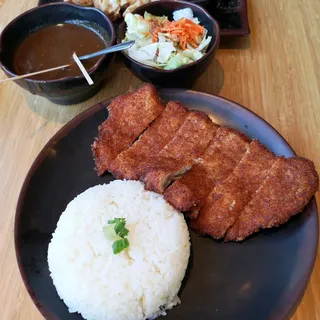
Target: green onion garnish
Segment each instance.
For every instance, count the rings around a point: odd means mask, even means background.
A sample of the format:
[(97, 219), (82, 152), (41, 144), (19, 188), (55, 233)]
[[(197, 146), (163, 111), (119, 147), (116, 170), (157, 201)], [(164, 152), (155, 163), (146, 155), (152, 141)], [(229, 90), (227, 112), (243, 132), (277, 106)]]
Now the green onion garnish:
[(125, 239), (116, 240), (113, 244), (112, 246), (113, 252), (114, 254), (118, 254), (119, 253), (127, 248), (128, 248), (129, 244), (129, 242), (127, 238), (123, 238)]
[(114, 220), (110, 220), (109, 219), (108, 224), (115, 224), (114, 229), (115, 233), (120, 237), (123, 238), (127, 236), (129, 231), (129, 230), (125, 228), (126, 220), (123, 218), (115, 218)]
[(115, 218), (112, 220), (108, 220), (108, 226), (103, 227), (104, 236), (109, 240), (114, 241), (112, 248), (113, 248), (113, 252), (114, 254), (118, 254), (129, 246), (129, 242), (127, 238), (124, 238), (128, 235), (129, 231), (129, 230), (125, 228), (126, 220), (123, 218)]

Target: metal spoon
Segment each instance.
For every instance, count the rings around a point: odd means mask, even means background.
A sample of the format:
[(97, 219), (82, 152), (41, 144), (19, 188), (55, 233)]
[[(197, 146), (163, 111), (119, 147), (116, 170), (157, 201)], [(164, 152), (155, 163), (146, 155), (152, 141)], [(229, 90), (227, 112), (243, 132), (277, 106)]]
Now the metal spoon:
[(118, 51), (121, 51), (130, 48), (136, 42), (134, 41), (128, 41), (120, 44), (115, 45), (104, 49), (90, 54), (84, 55), (79, 57), (80, 60), (84, 60), (88, 59), (102, 55)]

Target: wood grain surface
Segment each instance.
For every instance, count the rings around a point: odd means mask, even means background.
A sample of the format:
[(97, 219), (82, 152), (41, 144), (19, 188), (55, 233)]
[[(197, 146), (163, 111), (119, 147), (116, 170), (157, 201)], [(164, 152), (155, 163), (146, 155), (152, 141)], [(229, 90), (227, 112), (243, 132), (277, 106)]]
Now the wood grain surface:
[[(262, 117), (278, 130), (289, 142), (298, 154), (312, 159), (320, 173), (320, 0), (248, 0), (249, 19), (252, 32), (250, 38), (240, 38), (227, 41), (223, 40), (212, 65), (198, 81), (193, 89), (219, 95), (243, 104)], [(31, 95), (13, 83), (0, 84), (0, 268), (0, 319), (38, 320), (42, 318), (24, 288), (16, 263), (13, 242), (13, 223), (17, 198), (22, 184), (27, 172), (36, 156), (52, 135), (77, 114), (101, 100), (120, 94), (138, 86), (141, 82), (130, 73), (118, 58), (110, 69), (109, 79), (102, 91), (85, 103), (71, 106), (57, 106), (40, 97)], [(320, 251), (310, 282), (303, 299), (293, 318), (295, 320), (320, 320)], [(37, 0), (0, 0), (0, 31), (17, 15), (36, 5)], [(4, 79), (4, 74), (0, 71), (0, 79)], [(319, 195), (316, 200), (319, 206)]]

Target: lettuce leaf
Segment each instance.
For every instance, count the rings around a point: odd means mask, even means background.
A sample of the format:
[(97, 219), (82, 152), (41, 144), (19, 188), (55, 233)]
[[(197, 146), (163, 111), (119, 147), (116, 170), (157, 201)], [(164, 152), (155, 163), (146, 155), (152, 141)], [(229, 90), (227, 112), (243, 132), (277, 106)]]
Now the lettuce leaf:
[(158, 47), (158, 43), (153, 43), (146, 46), (139, 48), (135, 45), (128, 49), (128, 55), (135, 60), (144, 64), (151, 66), (157, 66), (155, 62), (156, 54)]
[(167, 20), (169, 19), (165, 16), (155, 16), (147, 12), (145, 12), (144, 15), (144, 19), (148, 21), (155, 20), (157, 20), (159, 24), (166, 20)]
[(143, 39), (148, 37), (149, 27), (149, 23), (143, 20), (141, 16), (137, 14), (128, 13), (125, 17), (125, 21), (127, 26), (127, 29), (126, 36), (128, 40), (136, 40)]
[(199, 18), (194, 18), (193, 11), (189, 8), (185, 8), (183, 9), (177, 10), (173, 12), (173, 19), (176, 21), (182, 18), (185, 18), (190, 20), (197, 24), (198, 24), (201, 22), (197, 19)]
[(193, 62), (192, 60), (185, 56), (181, 53), (175, 53), (177, 54), (173, 54), (164, 67), (165, 70), (171, 70), (179, 67), (190, 63)]
[(172, 52), (176, 51), (176, 49), (173, 44), (172, 42), (160, 42), (162, 43), (158, 43), (158, 53), (157, 62), (161, 64), (163, 64), (167, 62), (167, 61), (170, 57), (172, 53)]
[(197, 50), (203, 52), (205, 52), (212, 39), (212, 37), (210, 36), (206, 37), (208, 38), (204, 37), (203, 38), (200, 44), (196, 49)]
[(186, 57), (194, 61), (195, 61), (203, 57), (203, 53), (202, 53), (199, 51), (195, 49), (187, 49), (183, 51), (182, 50), (182, 54)]

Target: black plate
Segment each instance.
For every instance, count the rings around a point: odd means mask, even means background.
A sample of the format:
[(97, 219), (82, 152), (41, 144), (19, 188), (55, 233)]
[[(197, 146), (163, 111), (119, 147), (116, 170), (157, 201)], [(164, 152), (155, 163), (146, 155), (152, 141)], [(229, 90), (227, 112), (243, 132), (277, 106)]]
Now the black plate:
[[(220, 28), (220, 37), (237, 36), (248, 36), (250, 32), (247, 13), (247, 0), (185, 0), (198, 4), (203, 7), (219, 22)], [(61, 2), (61, 0), (39, 0), (37, 5), (42, 5), (55, 2)], [(117, 26), (118, 22), (115, 23)]]
[[(178, 319), (225, 320), (246, 320), (289, 319), (295, 310), (304, 292), (315, 261), (318, 238), (318, 220), (316, 203), (314, 198), (302, 213), (296, 216), (283, 226), (258, 233), (242, 243), (225, 243), (198, 236), (191, 231), (192, 252), (188, 269), (181, 294), (182, 304), (169, 311), (166, 320)], [(90, 146), (97, 134), (97, 126), (107, 118), (106, 106), (109, 101), (102, 104), (98, 104), (79, 115), (61, 129), (47, 144), (36, 159), (29, 172), (23, 185), (18, 203), (15, 222), (15, 243), (18, 262), (23, 279), (30, 295), (40, 311), (48, 319), (83, 319), (79, 314), (69, 314), (67, 308), (59, 298), (49, 276), (48, 265), (46, 260), (48, 243), (61, 213), (69, 202), (77, 195), (92, 186), (110, 181), (114, 178), (110, 175), (99, 178), (95, 172)], [(245, 108), (222, 98), (192, 91), (164, 89), (160, 93), (165, 100), (177, 100), (189, 108), (202, 110), (212, 115), (215, 122), (221, 125), (227, 125), (261, 141), (272, 151), (279, 155), (292, 156), (294, 152), (284, 139), (266, 122)]]

